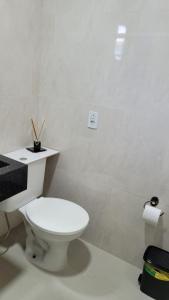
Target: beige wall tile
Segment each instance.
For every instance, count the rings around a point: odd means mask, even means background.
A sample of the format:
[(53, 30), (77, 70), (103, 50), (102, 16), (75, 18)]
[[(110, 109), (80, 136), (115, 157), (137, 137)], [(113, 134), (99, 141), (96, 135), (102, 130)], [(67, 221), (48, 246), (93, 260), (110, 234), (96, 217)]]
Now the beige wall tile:
[[(43, 0), (43, 16), (41, 38), (42, 46), (40, 70), (39, 115), (46, 118), (46, 130), (44, 136), (44, 144), (60, 149), (61, 153), (56, 166), (53, 170), (54, 176), (46, 185), (46, 194), (69, 199), (78, 203), (88, 210), (91, 219), (90, 224), (85, 234), (85, 239), (106, 250), (138, 266), (142, 260), (143, 251), (147, 244), (153, 242), (169, 250), (168, 236), (169, 190), (168, 186), (169, 168), (169, 153), (168, 130), (169, 123), (168, 86), (169, 78), (168, 74), (169, 32), (169, 6), (167, 0), (158, 1), (154, 0), (143, 1), (101, 0), (86, 1), (82, 0), (61, 1), (57, 0)], [(166, 212), (163, 222), (157, 230), (152, 230), (144, 224), (141, 218), (144, 202), (154, 195), (160, 196), (161, 206)], [(89, 110), (99, 111), (99, 126), (97, 131), (87, 129), (87, 119)], [(117, 61), (114, 53), (118, 37), (125, 38), (122, 59)], [(126, 34), (118, 34), (118, 25), (126, 25)], [(47, 178), (52, 167), (52, 163), (47, 168)]]
[[(41, 1), (39, 0), (1, 0), (0, 3), (0, 82), (0, 130), (1, 134), (0, 141), (0, 150), (2, 154), (30, 144), (32, 140), (30, 121), (30, 117), (38, 115), (37, 114), (38, 71), (39, 43), (40, 34), (39, 36), (41, 13), (40, 15)], [(14, 226), (18, 224), (21, 220), (17, 213), (14, 213), (9, 215), (11, 225)], [(2, 215), (0, 213), (0, 234), (4, 233), (6, 229), (5, 223)]]

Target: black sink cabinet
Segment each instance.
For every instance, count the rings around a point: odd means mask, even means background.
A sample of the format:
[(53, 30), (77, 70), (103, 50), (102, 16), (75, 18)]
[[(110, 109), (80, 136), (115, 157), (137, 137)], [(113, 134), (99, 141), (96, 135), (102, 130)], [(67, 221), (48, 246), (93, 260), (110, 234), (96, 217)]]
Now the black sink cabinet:
[(27, 189), (28, 165), (27, 167), (27, 165), (7, 157), (2, 155), (0, 155), (0, 202), (1, 202)]

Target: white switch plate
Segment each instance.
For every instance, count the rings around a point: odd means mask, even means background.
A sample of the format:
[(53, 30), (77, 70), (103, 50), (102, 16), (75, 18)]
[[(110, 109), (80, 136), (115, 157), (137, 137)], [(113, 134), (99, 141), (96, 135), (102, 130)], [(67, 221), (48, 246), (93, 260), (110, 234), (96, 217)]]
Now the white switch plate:
[(89, 110), (88, 121), (88, 128), (97, 129), (98, 127), (98, 112), (90, 111)]

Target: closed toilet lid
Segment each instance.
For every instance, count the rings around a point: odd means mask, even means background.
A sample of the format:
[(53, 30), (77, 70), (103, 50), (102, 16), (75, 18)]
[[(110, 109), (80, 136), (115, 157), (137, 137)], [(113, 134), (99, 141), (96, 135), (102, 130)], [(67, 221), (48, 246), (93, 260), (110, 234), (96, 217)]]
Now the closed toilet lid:
[(43, 230), (55, 234), (65, 235), (77, 233), (79, 232), (87, 226), (89, 221), (89, 216), (87, 212), (83, 208), (76, 204), (72, 202), (63, 199), (55, 198), (47, 198), (41, 197), (29, 203), (26, 207), (26, 214), (31, 223)]

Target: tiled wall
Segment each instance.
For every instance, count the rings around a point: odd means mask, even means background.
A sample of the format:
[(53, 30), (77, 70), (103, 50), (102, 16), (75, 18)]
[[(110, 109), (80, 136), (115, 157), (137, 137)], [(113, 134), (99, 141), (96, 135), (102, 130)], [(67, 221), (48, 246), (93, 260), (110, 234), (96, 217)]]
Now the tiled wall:
[[(41, 118), (45, 117), (47, 127), (44, 138), (44, 143), (49, 146), (59, 148), (61, 153), (53, 179), (47, 191), (48, 195), (66, 198), (76, 202), (83, 206), (90, 213), (90, 224), (85, 234), (85, 239), (102, 248), (134, 264), (140, 265), (146, 244), (153, 243), (163, 246), (169, 251), (169, 57), (169, 0), (69, 0), (43, 0), (42, 50), (40, 76), (39, 111)], [(161, 206), (166, 212), (154, 238), (154, 230), (145, 226), (141, 218), (143, 205), (153, 195), (160, 196)], [(91, 130), (87, 128), (87, 119), (89, 110), (99, 111), (99, 126), (97, 130)]]
[[(167, 0), (30, 0), (0, 0), (0, 124), (1, 134), (0, 145), (1, 154), (31, 143), (30, 117), (35, 116), (39, 105), (39, 119), (46, 119), (46, 129), (42, 141), (49, 147), (60, 148), (61, 154), (54, 175), (45, 192), (49, 195), (61, 197), (77, 202), (89, 212), (91, 222), (83, 238), (96, 245), (134, 264), (140, 265), (145, 246), (152, 242), (169, 250), (169, 142), (168, 136), (169, 129), (169, 58), (169, 4)], [(161, 207), (166, 212), (156, 233), (141, 220), (143, 203), (154, 195), (160, 196)], [(99, 111), (99, 126), (97, 130), (87, 129), (88, 110)], [(15, 224), (21, 220), (12, 214), (10, 223)], [(3, 219), (1, 215), (0, 234), (5, 230)], [(52, 162), (47, 166), (51, 173)]]
[[(20, 147), (30, 144), (31, 140), (31, 136), (30, 117), (36, 115), (37, 111), (37, 94), (38, 72), (39, 42), (40, 20), (40, 8), (41, 2), (38, 0), (0, 0), (0, 153), (3, 153), (14, 150)], [(6, 228), (2, 215), (0, 215), (0, 234), (3, 233)], [(15, 225), (21, 220), (14, 214), (10, 215), (11, 224)]]

